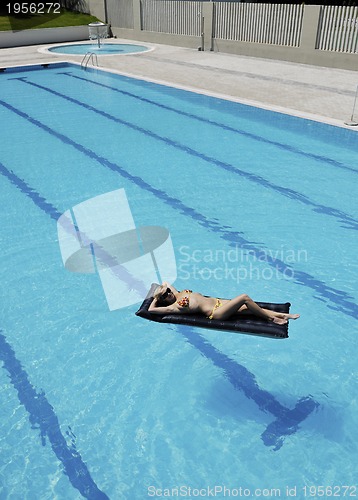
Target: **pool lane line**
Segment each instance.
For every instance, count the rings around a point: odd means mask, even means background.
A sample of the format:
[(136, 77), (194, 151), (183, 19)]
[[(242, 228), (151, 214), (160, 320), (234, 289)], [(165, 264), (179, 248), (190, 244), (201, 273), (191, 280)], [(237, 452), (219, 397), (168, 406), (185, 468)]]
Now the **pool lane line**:
[[(239, 245), (257, 258), (265, 262), (281, 273), (287, 273), (288, 271), (295, 276), (294, 283), (310, 288), (323, 298), (323, 303), (328, 300), (331, 304), (326, 304), (327, 307), (358, 319), (358, 305), (348, 300), (353, 298), (347, 294), (347, 293), (329, 286), (322, 281), (307, 273), (302, 271), (297, 271), (291, 266), (278, 259), (273, 257), (257, 246), (242, 236), (243, 233), (228, 231), (218, 223), (207, 218), (195, 209), (188, 206), (178, 199), (151, 185), (138, 176), (132, 174), (122, 167), (99, 155), (84, 146), (77, 143), (70, 138), (52, 129), (38, 120), (31, 117), (26, 113), (5, 102), (0, 99), (0, 104), (41, 129), (60, 140), (65, 144), (70, 145), (96, 162), (114, 172), (118, 173), (124, 178), (168, 204), (171, 208), (180, 212), (198, 223), (206, 229), (219, 234), (219, 236), (231, 245)], [(319, 297), (313, 296), (318, 300), (322, 301)]]
[(187, 341), (222, 371), (227, 379), (235, 389), (243, 392), (247, 399), (254, 401), (260, 410), (265, 413), (269, 413), (275, 417), (275, 420), (269, 424), (261, 435), (261, 439), (266, 446), (273, 447), (273, 451), (277, 451), (282, 447), (285, 436), (291, 435), (298, 431), (300, 425), (313, 411), (319, 407), (319, 403), (310, 396), (300, 398), (296, 403), (292, 410), (284, 406), (269, 392), (261, 388), (258, 384), (255, 375), (242, 365), (217, 349), (211, 344), (201, 335), (191, 327), (184, 325), (175, 325), (176, 328)]
[[(71, 228), (75, 226), (76, 234), (82, 246), (90, 247), (92, 252), (95, 251), (97, 259), (101, 262), (112, 268), (113, 272), (117, 277), (127, 284), (129, 289), (135, 287), (143, 297), (147, 294), (147, 289), (144, 288), (144, 283), (131, 275), (131, 274), (127, 269), (116, 262), (112, 255), (107, 252), (102, 246), (95, 241), (90, 239), (84, 232), (80, 231), (76, 225), (74, 220), (69, 220), (65, 223), (69, 225), (67, 229), (65, 225), (62, 225), (63, 228), (71, 233)], [(29, 197), (39, 208), (57, 222), (58, 220), (63, 214), (56, 209), (52, 204), (47, 201), (37, 192), (22, 179), (8, 169), (0, 161), (0, 173), (5, 177), (23, 193)]]
[(12, 171), (8, 169), (0, 162), (0, 173), (5, 177), (23, 193), (27, 195), (38, 207), (56, 221), (62, 214), (51, 204), (44, 199), (40, 194), (27, 184), (24, 180), (19, 177)]
[[(105, 88), (140, 101), (194, 120), (220, 128), (227, 131), (232, 132), (256, 141), (271, 145), (284, 150), (307, 158), (327, 163), (333, 166), (353, 173), (358, 174), (358, 170), (348, 166), (336, 160), (320, 155), (306, 152), (293, 146), (269, 139), (247, 131), (206, 118), (172, 107), (121, 89), (76, 75), (69, 72), (59, 71), (58, 74), (64, 75), (76, 79), (101, 87)], [(121, 78), (125, 78), (139, 82), (135, 78), (125, 77)], [(247, 106), (246, 104), (233, 103), (243, 106)], [(281, 114), (273, 111), (267, 111), (272, 113)], [(140, 83), (144, 83), (141, 79)], [(219, 100), (221, 98), (213, 98)], [(157, 84), (150, 84), (153, 85), (161, 85)], [(182, 90), (184, 92), (191, 92)], [(177, 88), (171, 87), (177, 90)]]
[(47, 399), (43, 391), (37, 392), (29, 380), (28, 375), (17, 358), (15, 352), (0, 329), (0, 358), (3, 362), (3, 368), (8, 372), (11, 383), (18, 393), (18, 398), (20, 402), (25, 408), (28, 413), (30, 422), (32, 427), (40, 430), (41, 441), (44, 447), (46, 437), (47, 437), (56, 456), (63, 466), (64, 473), (67, 475), (72, 486), (80, 492), (82, 496), (91, 500), (109, 500), (109, 497), (97, 487), (90, 474), (87, 467), (80, 454), (76, 449), (74, 444), (68, 445), (65, 438), (62, 434), (58, 418), (53, 408)]
[[(293, 434), (298, 430), (300, 425), (319, 404), (309, 396), (300, 398), (292, 410), (285, 407), (279, 403), (273, 395), (259, 387), (254, 374), (238, 363), (219, 351), (192, 328), (181, 325), (174, 325), (180, 334), (195, 348), (199, 351), (216, 366), (222, 370), (225, 376), (235, 389), (243, 392), (247, 398), (253, 400), (261, 411), (270, 413), (277, 418), (268, 425), (261, 437), (266, 446), (274, 447), (275, 452), (282, 447), (284, 436)], [(0, 163), (0, 172), (4, 175), (17, 187), (31, 198), (35, 205), (55, 220), (62, 214), (22, 180)], [(40, 406), (40, 413), (33, 403), (27, 405), (23, 402), (30, 401), (35, 392), (28, 380), (27, 374), (23, 371), (23, 379), (28, 383), (17, 388), (20, 402), (24, 405), (30, 415), (30, 422), (41, 421), (44, 409), (51, 414), (51, 421), (58, 421), (52, 407), (47, 401), (43, 392), (41, 396), (45, 403)], [(58, 433), (52, 434), (49, 438), (57, 457), (59, 457), (57, 452), (65, 442), (63, 436)], [(13, 352), (5, 338), (0, 333), (0, 357), (4, 358), (4, 352)], [(22, 366), (16, 359), (16, 363), (4, 365), (10, 374), (10, 379), (13, 380), (11, 366)], [(46, 435), (46, 428), (40, 426), (42, 438)], [(68, 453), (64, 452), (60, 456), (67, 459)], [(51, 440), (51, 436), (57, 436), (58, 439)], [(42, 419), (46, 424), (50, 419)], [(79, 453), (75, 456), (80, 459)], [(65, 471), (67, 470), (65, 462), (64, 464)], [(70, 474), (74, 469), (69, 469)]]
[(303, 194), (296, 191), (290, 188), (283, 187), (255, 174), (243, 170), (228, 163), (206, 155), (202, 153), (171, 139), (161, 136), (156, 133), (110, 114), (76, 99), (59, 92), (27, 80), (27, 77), (20, 77), (15, 79), (66, 100), (76, 105), (84, 108), (114, 122), (125, 126), (145, 135), (193, 156), (248, 180), (291, 199), (300, 202), (307, 206), (311, 207), (314, 212), (338, 219), (339, 222), (346, 224), (340, 227), (347, 229), (351, 229), (358, 230), (358, 221), (348, 214), (334, 208), (316, 203), (311, 200)]

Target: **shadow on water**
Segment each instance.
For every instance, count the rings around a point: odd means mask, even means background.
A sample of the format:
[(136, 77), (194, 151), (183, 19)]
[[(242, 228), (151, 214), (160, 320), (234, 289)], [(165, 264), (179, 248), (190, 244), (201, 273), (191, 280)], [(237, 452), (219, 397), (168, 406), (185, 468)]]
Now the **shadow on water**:
[(232, 359), (218, 350), (198, 333), (191, 328), (180, 325), (176, 328), (190, 344), (197, 349), (216, 366), (223, 371), (224, 375), (234, 388), (244, 393), (247, 398), (255, 402), (259, 409), (264, 412), (272, 414), (275, 418), (267, 427), (261, 436), (263, 443), (267, 446), (272, 447), (275, 451), (281, 449), (285, 437), (298, 431), (300, 424), (320, 405), (310, 396), (302, 397), (296, 403), (293, 409), (290, 409), (281, 404), (271, 393), (261, 388), (256, 381), (255, 375)]

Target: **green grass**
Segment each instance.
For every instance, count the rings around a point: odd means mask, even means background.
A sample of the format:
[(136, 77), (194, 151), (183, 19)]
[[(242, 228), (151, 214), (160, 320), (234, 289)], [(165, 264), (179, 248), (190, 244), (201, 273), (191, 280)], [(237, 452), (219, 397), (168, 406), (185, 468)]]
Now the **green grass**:
[(61, 9), (61, 13), (49, 13), (17, 16), (0, 15), (0, 31), (6, 31), (10, 30), (15, 31), (29, 29), (44, 28), (63, 27), (85, 25), (99, 20), (95, 17), (87, 14), (83, 14), (78, 12)]

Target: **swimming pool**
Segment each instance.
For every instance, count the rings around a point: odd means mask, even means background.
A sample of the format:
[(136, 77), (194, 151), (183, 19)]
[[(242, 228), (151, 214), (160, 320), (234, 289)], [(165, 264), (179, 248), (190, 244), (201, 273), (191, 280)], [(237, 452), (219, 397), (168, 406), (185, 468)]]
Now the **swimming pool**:
[[(357, 373), (354, 353), (357, 345), (356, 206), (355, 186), (358, 135), (351, 131), (109, 73), (82, 69), (76, 65), (58, 64), (53, 66), (7, 70), (2, 74), (0, 103), (2, 127), (0, 168), (1, 178), (2, 307), (0, 341), (2, 406), (1, 496), (5, 498), (110, 498), (139, 499), (158, 496), (216, 497), (247, 496), (316, 497), (319, 487), (336, 487), (356, 495), (357, 467)], [(291, 324), (287, 341), (149, 323), (135, 316), (136, 304), (110, 313), (98, 275), (71, 273), (63, 267), (56, 229), (59, 216), (81, 202), (123, 188), (137, 226), (157, 225), (169, 229), (176, 255), (177, 288), (192, 288), (209, 295), (230, 297), (244, 291), (257, 300), (291, 302), (302, 318)]]

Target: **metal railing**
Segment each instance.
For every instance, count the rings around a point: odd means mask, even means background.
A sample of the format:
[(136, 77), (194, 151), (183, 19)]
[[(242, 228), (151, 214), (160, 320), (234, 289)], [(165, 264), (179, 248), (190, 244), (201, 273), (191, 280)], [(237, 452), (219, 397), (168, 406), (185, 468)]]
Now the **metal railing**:
[(92, 52), (87, 52), (83, 58), (81, 62), (81, 68), (82, 66), (85, 70), (90, 63), (94, 66), (99, 66), (98, 63), (98, 58), (96, 53)]
[(294, 47), (298, 47), (300, 43), (304, 6), (302, 5), (284, 4), (266, 4), (227, 2), (214, 2), (214, 38), (218, 39), (245, 42), (261, 43)]
[(323, 6), (321, 13), (320, 24), (317, 43), (317, 48), (321, 50), (349, 53), (358, 53), (358, 7), (346, 6)]
[(185, 1), (171, 0), (141, 0), (141, 21), (142, 29), (146, 31), (159, 32), (178, 35), (201, 36), (201, 16), (202, 2), (186, 0)]
[(354, 102), (352, 110), (351, 118), (345, 122), (346, 125), (353, 126), (358, 126), (358, 116), (356, 121), (355, 119), (355, 112), (358, 95), (358, 85), (357, 85)]

